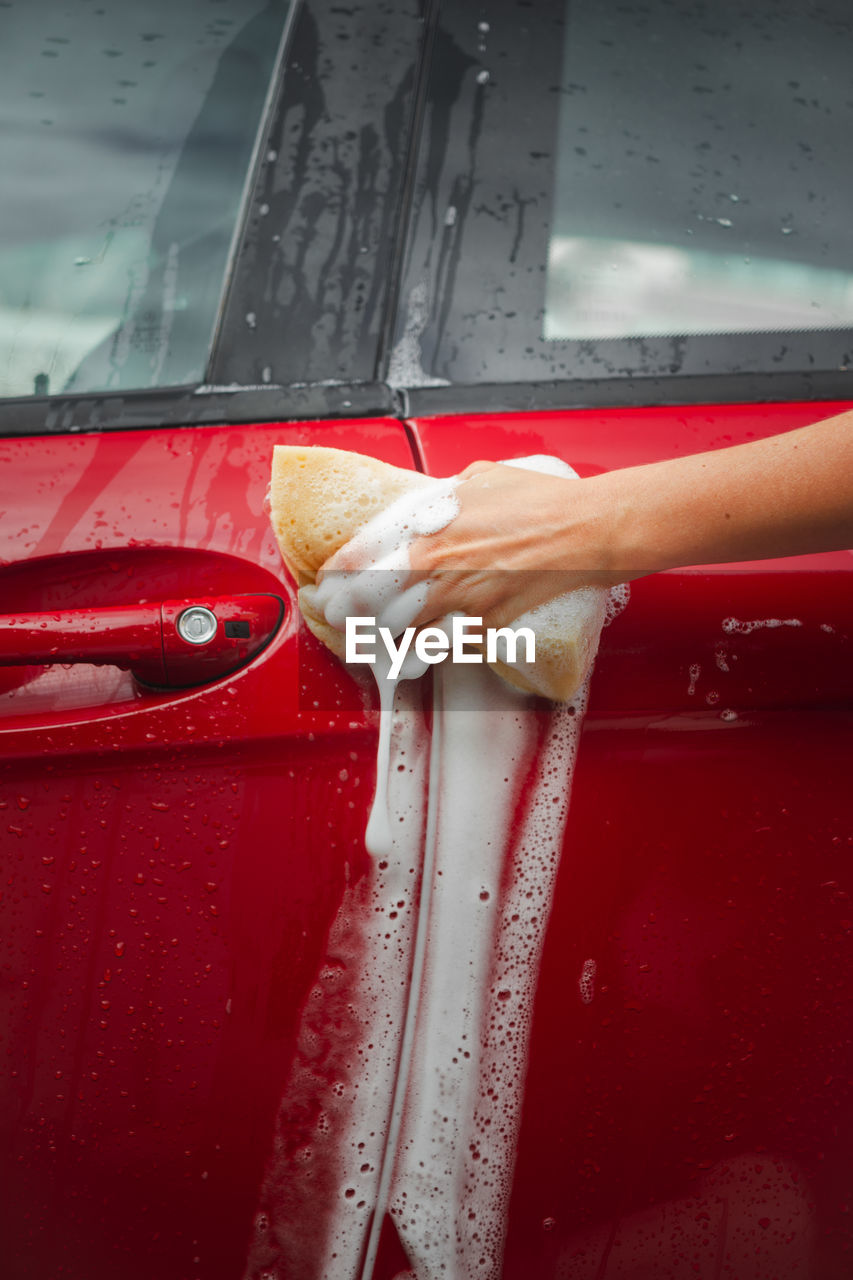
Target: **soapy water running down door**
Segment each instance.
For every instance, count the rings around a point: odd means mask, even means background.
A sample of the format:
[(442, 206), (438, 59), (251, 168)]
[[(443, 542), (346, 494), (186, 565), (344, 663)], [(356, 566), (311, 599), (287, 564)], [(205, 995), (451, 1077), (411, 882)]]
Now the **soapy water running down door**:
[[(284, 440), (370, 450), (395, 465), (412, 466), (412, 453), (399, 423), (371, 421), (9, 440), (0, 443), (0, 472), (7, 484), (0, 527), (0, 598), (7, 615), (117, 610), (161, 600), (195, 601), (252, 594), (286, 601), (285, 620), (265, 648), (237, 671), (196, 689), (170, 690), (137, 683), (128, 670), (88, 664), (0, 666), (0, 846), (3, 856), (4, 1051), (9, 1054), (2, 1095), (5, 1273), (10, 1276), (53, 1275), (224, 1279), (241, 1274), (277, 1109), (294, 1052), (298, 1020), (348, 877), (362, 874), (364, 817), (372, 785), (372, 730), (360, 698), (331, 657), (315, 651), (299, 662), (292, 584), (285, 577), (263, 505), (273, 444)], [(20, 493), (28, 494), (27, 520), (20, 521)]]
[[(253, 593), (281, 595), (289, 608), (280, 631), (249, 666), (198, 691), (147, 689), (110, 667), (5, 668), (0, 706), (5, 1007), (12, 1063), (4, 1095), (11, 1274), (128, 1275), (240, 1276), (300, 1185), (275, 1176), (276, 1117), (299, 1101), (308, 1029), (334, 1065), (348, 1022), (359, 937), (341, 928), (341, 904), (371, 897), (373, 875), (403, 877), (406, 887), (388, 907), (381, 943), (405, 939), (419, 863), (371, 867), (363, 841), (374, 770), (375, 730), (353, 681), (316, 645), (298, 646), (293, 598), (262, 508), (274, 442), (365, 448), (402, 467), (415, 461), (399, 423), (380, 422), (97, 436), (3, 443), (3, 472), (35, 496), (30, 524), (3, 523), (3, 606), (12, 612), (117, 607), (135, 601)], [(477, 996), (517, 1015), (486, 1038), (480, 1069), (532, 1020), (509, 1199), (498, 1199), (504, 1277), (595, 1275), (605, 1256), (642, 1261), (650, 1232), (667, 1258), (692, 1239), (704, 1267), (722, 1250), (739, 1275), (792, 1258), (786, 1275), (840, 1275), (848, 1239), (837, 1191), (847, 1175), (847, 923), (844, 860), (849, 849), (849, 568), (843, 556), (766, 572), (670, 575), (635, 586), (630, 606), (604, 635), (579, 748), (573, 798), (535, 992), (497, 979)], [(602, 423), (596, 413), (467, 419), (410, 424), (430, 472), (449, 474), (483, 453), (562, 453), (581, 470), (670, 452), (694, 425), (700, 447), (749, 430), (797, 425), (810, 411), (804, 406), (756, 411), (627, 411)], [(445, 886), (466, 864), (437, 865), (433, 888), (451, 907), (453, 954), (476, 941), (466, 921), (496, 911), (492, 864), (456, 893)], [(303, 1223), (313, 1249), (365, 1210), (347, 1186), (306, 1206)], [(385, 1280), (419, 1256), (422, 1228), (397, 1231), (391, 1212), (381, 1225), (374, 1275)], [(350, 1098), (314, 1091), (300, 1120), (335, 1142), (348, 1132)], [(405, 1012), (400, 968), (382, 1008)], [(450, 1018), (430, 1040), (438, 1054), (455, 1028)], [(426, 766), (414, 743), (407, 789)], [(463, 1159), (490, 1155), (475, 1133)], [(387, 1187), (408, 1193), (404, 1163)], [(403, 1115), (408, 1136), (430, 1108)], [(473, 1212), (490, 1198), (471, 1184)]]

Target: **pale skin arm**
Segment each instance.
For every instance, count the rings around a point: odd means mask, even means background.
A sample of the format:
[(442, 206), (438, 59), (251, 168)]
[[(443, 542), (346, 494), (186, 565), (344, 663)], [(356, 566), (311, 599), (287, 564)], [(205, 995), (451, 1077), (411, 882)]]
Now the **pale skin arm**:
[(433, 578), (427, 608), (418, 620), (421, 624), (455, 610), (482, 617), (486, 625), (506, 625), (529, 608), (569, 589), (592, 584), (610, 586), (662, 570), (683, 566), (755, 560), (853, 547), (853, 411), (780, 435), (716, 451), (619, 470), (582, 480), (565, 480), (508, 467), (477, 463), (459, 489), (460, 513), (445, 530), (414, 542), (411, 558), (415, 572)]
[[(780, 435), (716, 451), (619, 470), (581, 480), (561, 478), (490, 463), (473, 464), (457, 491), (461, 511), (443, 531), (416, 540), (409, 551), (414, 576), (432, 578), (427, 604), (416, 621), (421, 625), (455, 611), (483, 618), (485, 626), (505, 626), (531, 608), (561, 593), (588, 585), (611, 586), (669, 568), (760, 559), (853, 548), (853, 411)], [(357, 568), (344, 549), (324, 565), (324, 571)]]

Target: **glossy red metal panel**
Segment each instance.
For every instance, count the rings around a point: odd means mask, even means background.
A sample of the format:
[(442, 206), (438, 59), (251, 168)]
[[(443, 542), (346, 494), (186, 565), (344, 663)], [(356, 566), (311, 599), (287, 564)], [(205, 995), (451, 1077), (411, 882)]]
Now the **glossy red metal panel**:
[[(303, 710), (297, 707), (300, 675), (293, 587), (284, 572), (264, 508), (273, 444), (284, 441), (356, 449), (402, 466), (412, 466), (412, 454), (400, 424), (383, 421), (273, 425), (0, 441), (0, 474), (8, 487), (0, 499), (0, 598), (4, 612), (80, 608), (254, 592), (278, 594), (292, 606), (282, 628), (257, 661), (239, 675), (238, 709), (218, 686), (177, 694), (137, 688), (130, 679), (80, 668), (72, 672), (0, 671), (0, 751), (14, 757), (42, 752), (46, 728), (56, 753), (150, 747), (151, 742), (216, 743), (236, 733), (241, 739), (305, 733)], [(321, 674), (323, 710), (340, 706), (361, 715), (361, 702), (333, 659), (308, 647), (304, 679), (313, 682), (312, 663)]]
[[(853, 1140), (853, 1052), (850, 1035), (853, 965), (850, 864), (853, 847), (849, 782), (853, 712), (759, 712), (728, 723), (709, 711), (670, 717), (590, 718), (582, 739), (565, 848), (536, 1001), (533, 1042), (511, 1212), (506, 1280), (533, 1274), (581, 1279), (670, 1275), (839, 1278), (851, 1272), (850, 1189)], [(580, 977), (593, 966), (594, 981), (583, 990)]]
[[(80, 663), (107, 665), (130, 671), (138, 681), (161, 688), (187, 687), (207, 683), (242, 666), (269, 642), (284, 617), (284, 603), (278, 595), (238, 595), (231, 597), (196, 597), (182, 601), (8, 614), (0, 614), (0, 667)], [(202, 609), (213, 617), (214, 633), (197, 643), (181, 634), (181, 621), (186, 611)]]
[[(844, 843), (853, 825), (843, 781), (851, 726), (836, 708), (849, 692), (847, 559), (834, 557), (824, 578), (790, 564), (786, 573), (754, 574), (679, 574), (637, 584), (629, 611), (606, 632), (579, 762), (573, 810), (535, 1015), (534, 1043), (509, 1230), (506, 1276), (659, 1275), (661, 1257), (696, 1274), (786, 1274), (778, 1249), (812, 1250), (814, 1277), (847, 1274), (841, 1182), (850, 1176), (844, 1127), (851, 1062), (843, 994), (847, 986)], [(222, 1278), (240, 1275), (251, 1214), (304, 1003), (345, 885), (363, 869), (363, 823), (373, 777), (373, 738), (360, 696), (333, 659), (310, 644), (298, 653), (294, 617), (246, 670), (197, 692), (142, 691), (124, 676), (100, 684), (92, 667), (0, 687), (0, 834), (4, 855), (5, 1017), (12, 1074), (1, 1104), (11, 1155), (3, 1174), (14, 1241), (13, 1277), (36, 1275)], [(336, 444), (411, 465), (401, 428), (348, 422), (5, 443), (36, 496), (33, 517), (8, 501), (8, 535), (0, 577), (4, 609), (42, 609), (265, 590), (291, 596), (262, 509), (273, 442)], [(609, 412), (604, 441), (601, 414), (532, 415), (416, 424), (429, 469), (449, 474), (476, 457), (557, 451), (577, 466), (582, 442), (590, 467), (624, 464), (682, 448), (682, 427), (703, 448), (723, 441), (729, 410)], [(809, 419), (808, 406), (738, 411), (781, 427)], [(725, 631), (721, 621), (766, 619), (770, 608), (802, 626)], [(387, 1233), (380, 1280), (400, 1270), (400, 1248)], [(578, 982), (588, 959), (596, 961), (595, 995), (584, 1004)], [(643, 424), (658, 452), (644, 455)], [(796, 616), (779, 608), (795, 592)]]
[[(851, 638), (853, 634), (853, 555), (840, 554), (667, 574), (633, 583), (629, 606), (603, 634), (574, 782), (572, 806), (538, 992), (504, 1270), (506, 1280), (532, 1275), (570, 1280), (645, 1280), (659, 1276), (840, 1278), (851, 1273), (850, 1188), (853, 1183), (853, 1049), (849, 1032), (853, 983), (849, 862), (853, 851)], [(585, 474), (724, 445), (804, 424), (849, 406), (823, 404), (594, 411), (427, 420), (414, 423), (426, 471), (450, 475), (475, 459), (555, 453)]]
[(284, 574), (263, 507), (274, 443), (322, 444), (361, 450), (402, 466), (413, 464), (405, 433), (397, 422), (281, 424), (0, 442), (0, 599), (5, 612), (108, 607), (258, 591), (281, 595), (292, 605), (285, 624), (261, 655), (238, 673), (195, 691), (142, 689), (128, 674), (95, 665), (0, 670), (1, 1050), (8, 1067), (0, 1093), (5, 1276), (93, 1279), (121, 1274), (133, 1280), (225, 1280), (241, 1273), (257, 1193), (294, 1047), (299, 1016), (346, 882), (362, 866), (364, 814), (373, 776), (373, 732), (360, 695), (335, 661), (311, 641), (299, 653), (292, 586)]
[(87, 661), (94, 663), (105, 662), (129, 668), (141, 660), (158, 662), (163, 679), (161, 608), (159, 604), (114, 605), (107, 609), (86, 609), (50, 612), (44, 611), (0, 615), (0, 665), (24, 665)]
[(235, 744), (192, 750), (154, 741), (146, 752), (107, 752), (63, 759), (47, 749), (37, 766), (6, 762), (0, 780), (3, 868), (2, 990), (4, 1250), (6, 1276), (142, 1277), (221, 1278), (242, 1274), (248, 1234), (280, 1100), (295, 1049), (300, 1011), (319, 967), (328, 930), (349, 876), (358, 876), (363, 857), (363, 794), (372, 786), (373, 746), (369, 734), (355, 732), (342, 743), (321, 738)]
[(474, 460), (520, 457), (545, 450), (565, 458), (581, 476), (737, 444), (799, 427), (852, 408), (853, 400), (812, 403), (737, 404), (588, 409), (506, 414), (480, 414), (436, 417), (408, 424), (418, 437), (425, 468), (435, 475), (454, 474)]
[[(604, 632), (592, 688), (590, 714), (654, 710), (660, 713), (709, 707), (721, 714), (755, 707), (834, 706), (853, 698), (853, 554), (838, 552), (667, 573), (633, 583), (629, 612)], [(411, 424), (425, 469), (435, 475), (453, 474), (484, 453), (505, 459), (543, 452), (563, 457), (581, 476), (749, 441), (828, 417), (849, 407), (845, 402), (814, 405), (713, 406), (441, 418)]]

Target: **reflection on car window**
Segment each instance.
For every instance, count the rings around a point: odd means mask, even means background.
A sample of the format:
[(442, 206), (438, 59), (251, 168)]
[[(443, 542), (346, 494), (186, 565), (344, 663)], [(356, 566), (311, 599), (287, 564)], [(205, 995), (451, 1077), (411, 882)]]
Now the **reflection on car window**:
[(5, 126), (0, 147), (2, 244), (0, 258), (0, 395), (11, 396), (179, 385), (200, 381), (203, 376), (226, 274), (231, 244), (288, 7), (286, 0), (145, 0), (102, 0), (98, 6), (54, 6), (42, 0), (19, 0), (0, 9), (0, 99)]
[(544, 336), (550, 339), (620, 338), (636, 336), (841, 328), (853, 322), (853, 179), (844, 158), (849, 148), (850, 66), (849, 9), (844, 23), (839, 6), (718, 0), (697, 22), (696, 7), (657, 0), (617, 7), (586, 0), (570, 4), (566, 32), (554, 216), (549, 251)]
[(703, 394), (697, 382), (676, 391), (670, 379), (760, 376), (767, 395), (767, 378), (789, 373), (812, 394), (816, 374), (833, 379), (853, 364), (853, 171), (848, 160), (853, 119), (853, 5), (844, 0), (540, 0), (490, 0), (490, 4), (445, 0), (436, 33), (388, 379), (403, 388), (547, 383), (555, 396), (583, 400), (594, 382), (603, 396), (623, 394), (615, 383), (655, 378), (655, 389), (633, 388), (637, 396)]

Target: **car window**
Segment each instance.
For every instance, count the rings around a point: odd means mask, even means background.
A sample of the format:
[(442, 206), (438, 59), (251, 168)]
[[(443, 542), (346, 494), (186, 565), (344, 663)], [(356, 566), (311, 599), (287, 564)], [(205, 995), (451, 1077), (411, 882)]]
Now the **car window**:
[(788, 0), (722, 0), (712, 6), (663, 0), (569, 0), (533, 6), (525, 0), (498, 0), (492, 5), (444, 5), (436, 40), (413, 203), (412, 224), (389, 373), (399, 387), (546, 381), (640, 380), (711, 376), (834, 373), (847, 368), (853, 357), (853, 176), (846, 159), (853, 120), (849, 67), (853, 49), (853, 11), (842, 0), (804, 5)]
[(573, 4), (566, 27), (553, 214), (548, 256), (544, 336), (553, 340), (844, 328), (853, 324), (853, 177), (843, 161), (851, 115), (850, 87), (851, 25), (841, 21), (841, 6), (718, 3), (710, 13), (660, 0), (625, 10), (587, 2)]
[(206, 365), (244, 194), (290, 4), (260, 0), (148, 0), (143, 7), (128, 0), (102, 0), (98, 6), (56, 6), (33, 0), (3, 5), (0, 13), (0, 97), (5, 126), (0, 144), (2, 244), (0, 256), (0, 395), (10, 397), (180, 385), (201, 381)]

